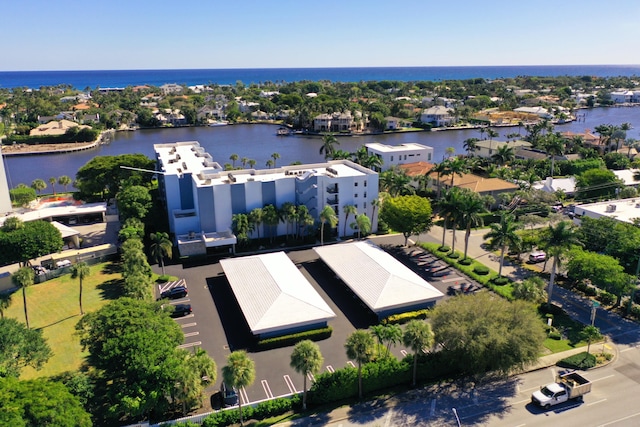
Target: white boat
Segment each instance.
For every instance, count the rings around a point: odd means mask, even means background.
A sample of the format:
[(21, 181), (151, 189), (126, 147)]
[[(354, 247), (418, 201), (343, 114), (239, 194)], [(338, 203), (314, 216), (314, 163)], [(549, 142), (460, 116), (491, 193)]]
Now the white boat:
[(229, 123), (228, 121), (222, 120), (218, 120), (209, 124), (210, 127), (223, 126), (228, 125)]

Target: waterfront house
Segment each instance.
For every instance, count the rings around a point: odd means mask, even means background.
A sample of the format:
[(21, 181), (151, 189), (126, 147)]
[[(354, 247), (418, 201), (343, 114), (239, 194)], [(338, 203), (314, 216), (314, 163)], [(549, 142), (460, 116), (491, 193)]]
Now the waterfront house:
[(184, 91), (184, 87), (180, 85), (173, 83), (171, 84), (165, 84), (159, 87), (161, 91), (164, 95), (180, 94)]
[[(519, 186), (513, 183), (497, 178), (487, 178), (470, 173), (459, 175), (458, 174), (443, 176), (438, 176), (437, 172), (429, 172), (429, 181), (428, 187), (434, 190), (438, 188), (443, 189), (447, 189), (452, 187), (465, 188), (470, 190), (481, 196), (491, 196), (498, 201), (498, 195), (504, 193), (512, 193), (519, 190)], [(453, 185), (451, 185), (452, 177), (453, 176)]]
[(62, 120), (58, 121), (51, 121), (45, 124), (42, 124), (35, 128), (30, 131), (29, 136), (40, 136), (61, 135), (65, 134), (69, 128), (74, 127), (79, 127), (80, 129), (89, 128), (91, 126), (84, 125), (80, 125), (74, 122), (67, 120)]
[(490, 159), (501, 147), (506, 146), (513, 147), (515, 151), (520, 148), (526, 148), (531, 147), (532, 144), (526, 141), (522, 140), (518, 140), (510, 142), (499, 141), (495, 140), (484, 140), (476, 142), (475, 149), (471, 150), (470, 154), (477, 157), (488, 158)]
[(432, 161), (434, 151), (433, 147), (423, 145), (416, 143), (408, 143), (392, 146), (379, 143), (369, 143), (365, 145), (368, 154), (376, 156), (382, 160), (382, 166), (381, 170), (388, 170), (396, 166), (409, 163), (413, 163), (421, 161), (428, 162)]
[(317, 132), (349, 132), (359, 130), (357, 123), (354, 120), (353, 116), (348, 112), (342, 113), (336, 112), (332, 114), (321, 114), (315, 117), (313, 121), (313, 129)]
[(424, 123), (431, 123), (436, 127), (452, 125), (455, 121), (455, 118), (451, 114), (453, 110), (450, 108), (443, 106), (437, 105), (432, 107), (425, 109), (420, 116), (420, 121)]

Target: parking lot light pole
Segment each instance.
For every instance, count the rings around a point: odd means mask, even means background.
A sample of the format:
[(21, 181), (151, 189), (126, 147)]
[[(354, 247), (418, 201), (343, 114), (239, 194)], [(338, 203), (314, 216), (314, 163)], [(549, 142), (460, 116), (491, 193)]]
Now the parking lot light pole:
[(459, 418), (456, 408), (452, 408), (452, 410), (455, 416), (457, 422), (457, 426), (460, 427), (461, 427), (460, 419)]

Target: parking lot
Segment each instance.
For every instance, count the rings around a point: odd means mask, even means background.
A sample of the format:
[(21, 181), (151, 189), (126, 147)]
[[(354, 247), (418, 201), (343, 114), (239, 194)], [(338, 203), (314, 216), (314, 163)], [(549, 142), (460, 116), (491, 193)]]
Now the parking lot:
[[(166, 266), (167, 273), (185, 280), (188, 290), (188, 296), (170, 302), (175, 304), (184, 303), (191, 304), (194, 313), (176, 319), (186, 333), (183, 348), (201, 347), (215, 360), (218, 368), (217, 380), (208, 391), (212, 393), (218, 390), (221, 382), (221, 369), (231, 351), (250, 348), (249, 354), (256, 364), (256, 378), (252, 386), (238, 392), (243, 404), (301, 392), (304, 379), (289, 366), (292, 347), (257, 352), (252, 350), (253, 338), (219, 263), (209, 263)], [(318, 342), (324, 358), (323, 372), (331, 372), (346, 366), (356, 366), (346, 356), (344, 345), (348, 336), (356, 329), (366, 328), (377, 323), (377, 318), (333, 273), (318, 257), (312, 249), (289, 251), (288, 256), (337, 315), (328, 323), (333, 329), (332, 337)], [(448, 286), (467, 280), (451, 272), (444, 276), (429, 278), (421, 265), (417, 265), (407, 254), (398, 249), (389, 251), (397, 258), (422, 276), (446, 296)], [(399, 346), (392, 349), (393, 353), (401, 359), (411, 350)], [(385, 240), (375, 242), (385, 246)], [(394, 244), (385, 247), (388, 249), (395, 248)]]

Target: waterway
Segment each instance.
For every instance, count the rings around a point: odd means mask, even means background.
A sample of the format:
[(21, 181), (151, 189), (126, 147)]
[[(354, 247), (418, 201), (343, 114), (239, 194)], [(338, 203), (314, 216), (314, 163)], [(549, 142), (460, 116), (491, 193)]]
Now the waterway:
[[(231, 125), (214, 127), (169, 128), (117, 133), (111, 142), (92, 150), (71, 153), (29, 156), (4, 157), (4, 162), (10, 189), (21, 183), (28, 185), (35, 179), (43, 179), (47, 183), (49, 178), (67, 175), (73, 178), (80, 167), (96, 156), (138, 153), (154, 158), (153, 144), (183, 141), (198, 141), (213, 158), (222, 165), (233, 162), (229, 159), (232, 154), (256, 160), (256, 168), (266, 168), (266, 163), (274, 152), (280, 156), (276, 161), (276, 166), (287, 165), (294, 162), (313, 163), (325, 161), (319, 150), (322, 143), (320, 137), (292, 136), (288, 137), (276, 136), (277, 126), (269, 125)], [(463, 141), (468, 138), (480, 138), (480, 133), (475, 129), (346, 137), (339, 137), (337, 149), (353, 152), (366, 143), (377, 142), (395, 146), (410, 142), (423, 144), (434, 148), (434, 161), (438, 162), (443, 158), (448, 147), (453, 147), (456, 154), (464, 154)], [(556, 131), (582, 132), (602, 124), (632, 123), (633, 128), (626, 136), (640, 140), (640, 107), (619, 107), (615, 108), (601, 108), (578, 111), (585, 118), (578, 121), (556, 126)], [(500, 135), (496, 140), (505, 140), (507, 134), (518, 132), (518, 127), (508, 128), (496, 128)], [(236, 167), (241, 163), (236, 160)]]

